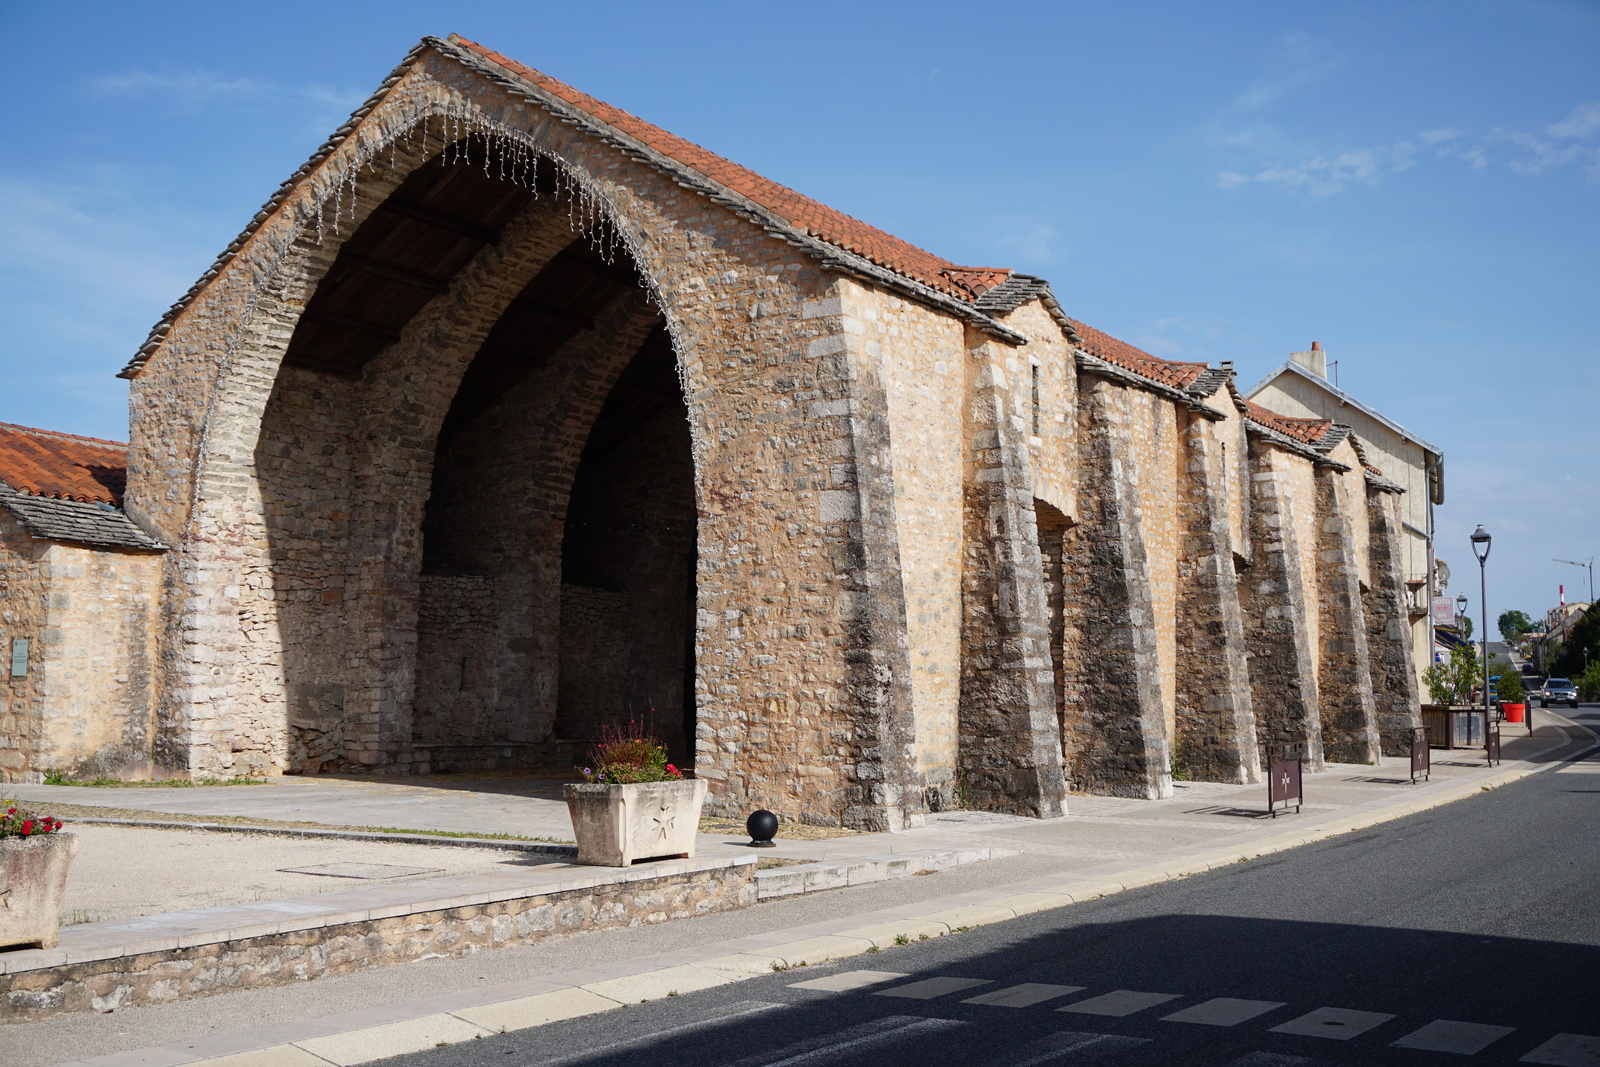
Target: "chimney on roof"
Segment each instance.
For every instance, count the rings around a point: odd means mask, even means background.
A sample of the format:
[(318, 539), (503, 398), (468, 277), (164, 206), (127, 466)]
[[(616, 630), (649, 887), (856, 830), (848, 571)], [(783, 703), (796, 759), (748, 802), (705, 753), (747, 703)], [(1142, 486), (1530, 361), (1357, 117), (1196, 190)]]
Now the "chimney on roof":
[(1289, 360), (1325, 381), (1328, 377), (1326, 352), (1321, 348), (1320, 343), (1313, 341), (1310, 351), (1292, 352)]

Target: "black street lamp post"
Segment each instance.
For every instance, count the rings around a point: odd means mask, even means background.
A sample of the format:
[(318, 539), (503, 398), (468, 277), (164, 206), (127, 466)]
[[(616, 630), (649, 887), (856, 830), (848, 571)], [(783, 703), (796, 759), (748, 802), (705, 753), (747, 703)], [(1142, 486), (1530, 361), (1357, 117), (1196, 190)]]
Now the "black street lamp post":
[(1485, 715), (1485, 730), (1487, 735), (1490, 718), (1490, 701), (1487, 646), (1488, 642), (1486, 587), (1486, 563), (1491, 547), (1491, 537), (1480, 523), (1470, 536), (1473, 552), (1480, 565), (1480, 611), (1483, 628), (1482, 646), (1483, 662), (1483, 696)]

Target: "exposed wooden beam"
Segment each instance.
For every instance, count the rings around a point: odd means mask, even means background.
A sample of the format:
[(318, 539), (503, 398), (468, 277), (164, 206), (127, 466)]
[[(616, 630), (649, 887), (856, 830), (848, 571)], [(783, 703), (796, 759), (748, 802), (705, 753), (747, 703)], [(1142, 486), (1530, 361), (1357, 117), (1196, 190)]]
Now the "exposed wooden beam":
[(400, 340), (400, 332), (395, 329), (312, 307), (308, 307), (302, 314), (304, 318), (359, 331), (392, 343)]
[(378, 205), (378, 210), (401, 216), (487, 244), (499, 244), (499, 232), (468, 221), (452, 217), (420, 206), (397, 200), (392, 196)]
[(289, 365), (359, 381), (363, 373), (360, 367), (330, 362), (300, 355), (292, 351), (286, 354), (283, 361), (285, 365)]
[(438, 295), (449, 291), (447, 283), (417, 272), (378, 262), (347, 251), (339, 255), (336, 265), (349, 267), (367, 273), (393, 280)]

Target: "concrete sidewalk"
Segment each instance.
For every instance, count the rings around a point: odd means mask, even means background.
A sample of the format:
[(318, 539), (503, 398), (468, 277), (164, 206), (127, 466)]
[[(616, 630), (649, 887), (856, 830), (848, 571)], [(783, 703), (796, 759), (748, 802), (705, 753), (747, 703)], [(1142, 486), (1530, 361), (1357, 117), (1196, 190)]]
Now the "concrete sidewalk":
[[(320, 982), (311, 997), (303, 984), (107, 1014), (68, 1016), (0, 1030), (0, 1061), (27, 1067), (70, 1061), (113, 1067), (179, 1065), (248, 1053), (229, 1067), (356, 1063), (499, 1029), (520, 1027), (733, 981), (778, 968), (839, 958), (908, 939), (936, 936), (1202, 871), (1369, 826), (1496, 787), (1584, 750), (1596, 740), (1588, 730), (1542, 711), (1536, 736), (1507, 740), (1503, 767), (1487, 769), (1480, 754), (1439, 752), (1432, 783), (1410, 785), (1404, 761), (1388, 760), (1378, 767), (1334, 767), (1306, 778), (1306, 813), (1273, 820), (1263, 817), (1264, 786), (1182, 785), (1176, 798), (1160, 802), (1074, 797), (1074, 815), (1044, 822), (977, 813), (950, 813), (918, 831), (786, 844), (783, 853), (818, 860), (966, 842), (1017, 849), (1018, 855), (920, 879), (841, 890), (653, 928), (581, 935), (456, 961), (436, 961)], [(181, 802), (207, 805), (209, 791), (192, 790)], [(495, 805), (503, 796), (461, 802)], [(424, 982), (431, 995), (417, 999), (417, 984)], [(263, 1025), (240, 1031), (243, 1018)]]

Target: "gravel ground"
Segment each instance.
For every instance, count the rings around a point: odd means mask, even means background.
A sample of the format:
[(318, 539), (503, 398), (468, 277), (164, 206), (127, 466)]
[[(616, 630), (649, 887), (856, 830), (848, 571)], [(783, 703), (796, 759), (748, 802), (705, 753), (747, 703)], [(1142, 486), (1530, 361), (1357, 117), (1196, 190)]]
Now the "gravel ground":
[(70, 875), (63, 911), (64, 925), (342, 890), (372, 885), (371, 881), (286, 872), (282, 869), (343, 862), (369, 863), (428, 869), (430, 873), (384, 882), (482, 872), (540, 862), (527, 854), (504, 850), (416, 844), (305, 839), (249, 834), (68, 824), (81, 841)]

